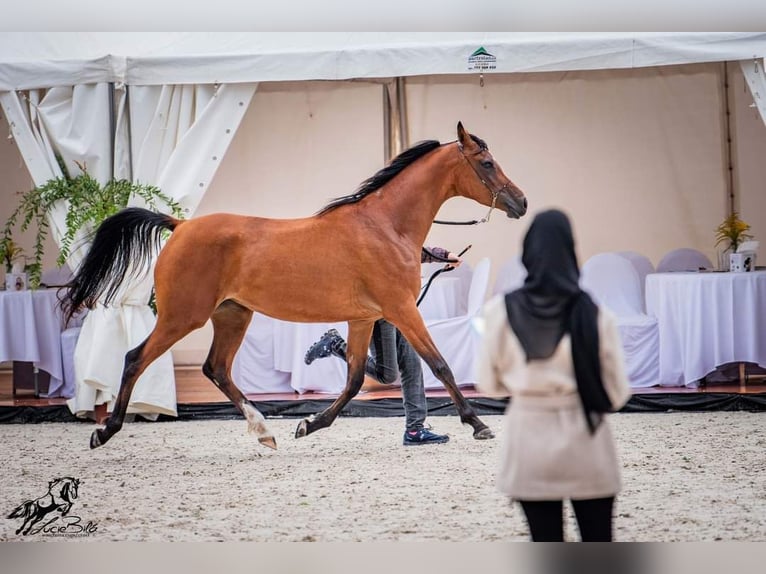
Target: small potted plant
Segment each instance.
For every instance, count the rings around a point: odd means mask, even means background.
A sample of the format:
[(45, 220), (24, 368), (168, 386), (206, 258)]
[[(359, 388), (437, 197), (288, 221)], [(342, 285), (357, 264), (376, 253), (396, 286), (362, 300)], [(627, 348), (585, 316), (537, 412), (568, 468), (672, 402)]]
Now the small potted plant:
[(5, 286), (6, 290), (21, 290), (25, 288), (27, 283), (25, 268), (25, 264), (26, 258), (23, 249), (9, 237), (5, 237), (0, 243), (0, 252), (5, 265), (6, 276), (5, 279)]
[(730, 255), (735, 253), (740, 244), (747, 240), (752, 239), (752, 235), (747, 233), (750, 229), (750, 225), (741, 220), (737, 212), (732, 212), (716, 229), (716, 241), (715, 246), (724, 245), (724, 252), (721, 254), (722, 258), (719, 262), (720, 267), (730, 269)]

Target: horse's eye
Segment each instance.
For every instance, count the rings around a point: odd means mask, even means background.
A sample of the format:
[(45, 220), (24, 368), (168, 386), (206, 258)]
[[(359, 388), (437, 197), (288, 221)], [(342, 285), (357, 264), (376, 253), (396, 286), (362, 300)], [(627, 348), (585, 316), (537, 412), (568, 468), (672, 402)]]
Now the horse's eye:
[(489, 169), (493, 168), (493, 162), (488, 160), (487, 161), (483, 161), (481, 165), (485, 168)]

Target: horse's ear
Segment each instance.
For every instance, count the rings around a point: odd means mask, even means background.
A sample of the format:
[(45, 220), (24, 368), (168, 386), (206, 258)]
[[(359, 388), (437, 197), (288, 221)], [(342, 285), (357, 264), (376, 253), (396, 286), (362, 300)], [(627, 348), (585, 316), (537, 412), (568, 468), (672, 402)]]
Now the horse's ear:
[(465, 129), (460, 121), (459, 121), (457, 125), (457, 134), (459, 143), (461, 144), (463, 148), (469, 148), (473, 145), (473, 141), (468, 133)]

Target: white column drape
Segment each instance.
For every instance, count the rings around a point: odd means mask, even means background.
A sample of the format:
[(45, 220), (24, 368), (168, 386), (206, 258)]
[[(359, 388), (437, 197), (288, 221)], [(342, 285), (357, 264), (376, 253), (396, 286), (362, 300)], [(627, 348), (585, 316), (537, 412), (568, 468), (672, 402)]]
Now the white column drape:
[[(27, 92), (0, 92), (0, 101), (23, 159), (35, 185), (41, 185), (49, 180), (63, 175), (54, 155), (59, 154), (72, 177), (81, 173), (74, 160), (85, 164), (87, 171), (102, 184), (109, 180), (111, 168), (108, 97), (108, 84), (53, 88), (49, 90), (31, 90)], [(67, 203), (62, 201), (54, 209), (49, 218), (52, 237), (59, 244), (66, 230)], [(74, 269), (81, 262), (87, 247), (81, 241), (87, 230), (83, 230), (76, 240), (68, 261), (70, 268)]]
[[(167, 195), (179, 202), (187, 217), (194, 213), (227, 149), (256, 89), (256, 83), (227, 86), (153, 86), (129, 88), (130, 122), (125, 111), (125, 94), (121, 91), (118, 99), (117, 130), (115, 141), (115, 171), (122, 177), (127, 177), (130, 170), (129, 157), (133, 158), (133, 181), (157, 186)], [(125, 352), (141, 344), (155, 326), (155, 318), (148, 305), (153, 282), (150, 273), (137, 281), (125, 284), (115, 300), (118, 304), (99, 306), (88, 314), (82, 328), (75, 356), (78, 387), (76, 396), (69, 404), (74, 413), (83, 414), (91, 412), (95, 403), (107, 402), (107, 410), (111, 412), (119, 388)], [(172, 357), (169, 351), (152, 363), (136, 382), (128, 408), (128, 413), (139, 413), (146, 418), (155, 418), (160, 413), (176, 416), (176, 399)], [(141, 205), (140, 197), (131, 203)], [(130, 123), (130, 137), (126, 134)], [(126, 148), (130, 140), (131, 150)]]
[(755, 58), (753, 59), (740, 61), (740, 66), (745, 77), (755, 104), (762, 119), (766, 125), (766, 71), (763, 66), (766, 64), (766, 59), (762, 58)]

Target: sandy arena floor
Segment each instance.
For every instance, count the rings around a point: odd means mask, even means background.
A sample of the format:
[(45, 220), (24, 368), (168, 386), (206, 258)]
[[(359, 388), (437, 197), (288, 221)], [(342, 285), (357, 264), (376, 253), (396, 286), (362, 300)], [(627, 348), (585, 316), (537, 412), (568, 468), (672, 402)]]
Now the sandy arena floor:
[[(401, 446), (402, 418), (339, 418), (332, 427), (299, 440), (292, 438), (298, 419), (269, 419), (280, 448), (275, 452), (261, 446), (247, 432), (244, 420), (128, 424), (108, 444), (92, 452), (87, 445), (93, 425), (86, 423), (0, 425), (3, 515), (0, 540), (81, 541), (508, 541), (528, 539), (521, 509), (510, 505), (494, 487), (494, 473), (501, 440), (475, 441), (455, 416), (431, 417), (434, 430), (451, 434), (449, 444), (408, 448)], [(615, 538), (622, 541), (766, 541), (766, 435), (764, 414), (740, 412), (690, 413), (618, 414), (611, 417), (623, 464), (624, 489), (616, 504)], [(88, 536), (15, 535), (21, 520), (5, 518), (19, 503), (45, 495), (50, 479), (68, 475), (80, 479), (79, 494), (69, 513), (96, 527)], [(482, 419), (498, 432), (500, 416), (486, 416)], [(568, 517), (568, 539), (577, 539), (571, 513)]]

